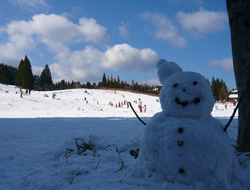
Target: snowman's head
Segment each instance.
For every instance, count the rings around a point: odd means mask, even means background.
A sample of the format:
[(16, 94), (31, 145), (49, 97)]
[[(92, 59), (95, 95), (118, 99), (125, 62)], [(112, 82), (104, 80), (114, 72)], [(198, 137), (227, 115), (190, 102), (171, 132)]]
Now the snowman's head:
[[(202, 118), (210, 116), (214, 103), (214, 98), (211, 91), (211, 88), (208, 82), (203, 76), (198, 73), (192, 72), (183, 72), (179, 66), (172, 62), (168, 62), (164, 60), (160, 60), (157, 64), (158, 70), (158, 75), (162, 84), (162, 88), (160, 94), (160, 99), (163, 112), (168, 116), (179, 117)], [(165, 71), (167, 71), (165, 75)]]

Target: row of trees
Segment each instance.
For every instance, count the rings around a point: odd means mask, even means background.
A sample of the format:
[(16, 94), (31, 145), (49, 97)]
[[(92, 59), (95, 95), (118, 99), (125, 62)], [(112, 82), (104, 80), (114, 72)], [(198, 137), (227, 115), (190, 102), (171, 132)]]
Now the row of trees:
[[(160, 88), (154, 85), (151, 86), (146, 84), (140, 84), (132, 80), (131, 84), (127, 83), (127, 81), (120, 80), (119, 76), (115, 77), (116, 76), (107, 76), (104, 72), (102, 79), (102, 81), (97, 84), (95, 83), (92, 84), (89, 82), (81, 84), (80, 82), (69, 82), (62, 80), (54, 84), (52, 80), (51, 73), (50, 69), (48, 65), (46, 65), (42, 72), (40, 76), (36, 75), (33, 76), (30, 62), (27, 56), (25, 56), (24, 60), (21, 60), (19, 65), (17, 69), (11, 66), (3, 65), (5, 64), (0, 64), (0, 83), (14, 85), (19, 86), (26, 89), (45, 90), (57, 90), (77, 88), (85, 88), (92, 89), (103, 88), (110, 89), (108, 88), (115, 89), (119, 89), (132, 91), (139, 92), (154, 94), (159, 94)], [(211, 83), (209, 81), (214, 96), (216, 100), (222, 100), (226, 99), (228, 95), (228, 91), (227, 87), (225, 83), (222, 79), (215, 79), (213, 76)]]
[(146, 84), (139, 84), (139, 83), (132, 80), (131, 84), (127, 83), (127, 81), (120, 80), (119, 76), (115, 77), (111, 75), (111, 77), (106, 77), (106, 75), (104, 72), (102, 79), (102, 81), (98, 83), (98, 88), (109, 88), (120, 89), (133, 91), (147, 93), (156, 94), (160, 93), (159, 92), (158, 88), (154, 85), (151, 86)]
[(16, 75), (17, 71), (17, 69), (11, 66), (5, 65), (3, 64), (4, 63), (0, 64), (0, 83), (4, 84), (8, 84), (13, 85), (15, 84)]
[(227, 99), (228, 95), (228, 89), (225, 82), (221, 79), (221, 81), (218, 77), (216, 80), (213, 76), (211, 83), (210, 84), (214, 98), (217, 100), (222, 100)]
[(0, 64), (0, 82), (4, 84), (9, 84), (19, 86), (26, 89), (43, 90), (59, 90), (77, 88), (86, 88), (90, 89), (105, 88), (109, 88), (129, 90), (146, 93), (158, 93), (158, 91), (153, 90), (157, 87), (146, 85), (147, 84), (142, 85), (137, 82), (132, 81), (131, 85), (125, 81), (120, 81), (119, 77), (113, 77), (113, 76), (106, 78), (105, 72), (102, 81), (97, 84), (95, 83), (91, 84), (90, 82), (85, 83), (75, 82), (74, 81), (70, 82), (63, 80), (54, 84), (52, 80), (51, 73), (48, 65), (46, 65), (42, 72), (40, 76), (36, 75), (33, 76), (30, 62), (27, 56), (25, 56), (24, 60), (22, 59), (19, 64), (18, 69), (13, 67), (2, 64)]

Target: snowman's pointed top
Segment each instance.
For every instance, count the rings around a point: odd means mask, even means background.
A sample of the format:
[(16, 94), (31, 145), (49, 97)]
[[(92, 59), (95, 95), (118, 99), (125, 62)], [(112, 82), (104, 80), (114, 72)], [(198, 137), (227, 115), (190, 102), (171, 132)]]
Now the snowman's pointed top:
[(168, 78), (175, 73), (179, 72), (183, 72), (183, 71), (177, 64), (173, 62), (169, 62), (164, 59), (160, 59), (157, 63), (158, 72), (157, 73), (161, 83), (162, 85), (167, 79)]

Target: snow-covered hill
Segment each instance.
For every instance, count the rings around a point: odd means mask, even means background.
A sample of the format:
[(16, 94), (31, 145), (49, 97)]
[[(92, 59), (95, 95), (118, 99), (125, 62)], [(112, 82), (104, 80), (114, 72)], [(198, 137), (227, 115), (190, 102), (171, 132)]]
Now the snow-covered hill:
[[(37, 91), (31, 91), (31, 94), (25, 94), (22, 99), (19, 94), (20, 89), (14, 86), (0, 84), (0, 118), (32, 118), (55, 117), (136, 117), (132, 111), (124, 102), (130, 101), (137, 112), (139, 111), (138, 106), (138, 99), (142, 99), (143, 107), (146, 105), (146, 112), (138, 113), (141, 117), (151, 117), (156, 113), (161, 111), (161, 107), (158, 97), (121, 91), (107, 90), (74, 89), (70, 90), (50, 91), (45, 92)], [(215, 117), (230, 117), (233, 111), (234, 107), (232, 104), (228, 104), (226, 109), (224, 104), (217, 103), (214, 108), (212, 114)], [(56, 96), (53, 100), (52, 95), (55, 92)], [(120, 101), (120, 107), (118, 106)], [(113, 106), (110, 105), (112, 102)]]
[[(139, 146), (139, 142), (145, 126), (139, 122), (132, 111), (125, 105), (119, 108), (119, 102), (130, 101), (137, 112), (139, 111), (138, 106), (135, 102), (140, 98), (147, 107), (146, 113), (138, 113), (143, 120), (147, 123), (154, 114), (161, 111), (160, 104), (157, 97), (118, 91), (116, 93), (112, 91), (80, 89), (57, 91), (55, 99), (52, 98), (52, 92), (40, 92), (32, 91), (30, 95), (23, 95), (22, 99), (19, 93), (19, 89), (12, 86), (0, 85), (0, 189), (2, 190), (42, 190), (46, 189), (55, 190), (61, 189), (70, 190), (86, 189), (97, 190), (123, 190), (127, 189), (142, 190), (164, 189), (169, 190), (207, 190), (204, 184), (198, 183), (192, 186), (179, 183), (166, 182), (162, 184), (155, 183), (126, 176), (127, 169), (132, 165), (136, 163), (134, 157), (129, 154), (130, 150), (136, 150)], [(249, 165), (247, 161), (241, 169), (240, 177), (242, 181), (235, 181), (227, 190), (248, 190), (250, 187), (249, 177), (250, 173)], [(212, 115), (216, 117), (225, 125), (233, 112), (234, 106), (230, 104), (227, 105), (227, 110), (223, 104), (215, 104)], [(228, 131), (233, 144), (237, 135), (237, 117), (233, 121)], [(239, 160), (242, 162), (248, 158), (241, 154)], [(81, 147), (77, 148), (76, 141)], [(43, 97), (45, 93), (50, 97)], [(113, 106), (108, 104), (112, 102)]]

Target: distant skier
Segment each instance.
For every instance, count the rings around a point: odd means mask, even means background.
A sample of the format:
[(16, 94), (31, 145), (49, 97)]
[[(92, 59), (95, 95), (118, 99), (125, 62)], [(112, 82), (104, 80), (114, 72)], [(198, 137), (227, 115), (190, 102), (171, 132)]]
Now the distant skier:
[(144, 111), (146, 114), (146, 109), (147, 109), (145, 104), (144, 107)]
[(54, 99), (55, 99), (56, 94), (54, 92), (52, 95), (53, 100)]
[(139, 99), (139, 109), (141, 113), (142, 111), (142, 102), (140, 98)]

